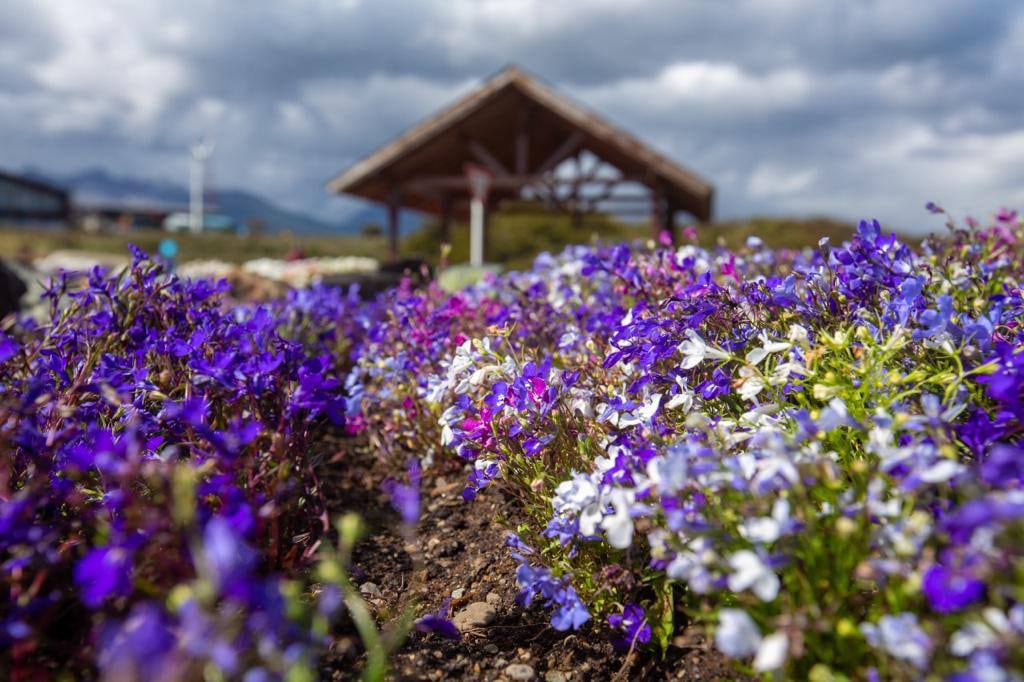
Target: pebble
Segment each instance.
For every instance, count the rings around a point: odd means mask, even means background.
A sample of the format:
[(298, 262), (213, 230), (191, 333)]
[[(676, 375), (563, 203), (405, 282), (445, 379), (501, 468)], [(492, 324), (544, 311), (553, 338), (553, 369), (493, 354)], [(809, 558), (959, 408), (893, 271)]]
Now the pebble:
[(544, 677), (545, 682), (567, 682), (568, 678), (564, 672), (556, 670), (549, 670)]
[(373, 596), (381, 596), (381, 591), (378, 585), (372, 582), (366, 582), (360, 585), (359, 590), (362, 594)]
[(492, 606), (495, 607), (499, 606), (501, 602), (501, 596), (497, 593), (492, 591), (487, 593), (485, 597), (485, 601)]
[(493, 643), (485, 646), (484, 649), (485, 653), (491, 655), (496, 655), (499, 651), (499, 647)]
[(466, 593), (466, 588), (458, 588), (453, 590), (451, 594), (452, 599), (458, 600), (463, 598)]
[(439, 547), (438, 554), (441, 557), (452, 557), (462, 552), (464, 548), (464, 544), (460, 540), (455, 540)]
[(533, 668), (529, 665), (518, 663), (514, 663), (504, 668), (504, 674), (512, 680), (523, 681), (533, 680), (535, 674)]
[(472, 602), (454, 615), (453, 623), (460, 631), (464, 631), (485, 626), (494, 622), (497, 616), (495, 609), (489, 604), (485, 602)]

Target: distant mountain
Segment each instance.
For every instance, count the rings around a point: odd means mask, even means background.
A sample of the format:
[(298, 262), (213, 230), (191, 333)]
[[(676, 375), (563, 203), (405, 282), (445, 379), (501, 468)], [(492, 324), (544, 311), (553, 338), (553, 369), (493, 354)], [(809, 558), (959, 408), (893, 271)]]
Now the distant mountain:
[[(74, 203), (80, 206), (112, 205), (157, 207), (175, 210), (187, 210), (189, 201), (188, 188), (172, 182), (117, 175), (100, 168), (92, 168), (79, 172), (57, 176), (29, 169), (25, 174), (63, 187), (72, 192)], [(372, 223), (383, 225), (386, 221), (386, 211), (381, 207), (371, 206), (350, 216), (342, 223), (334, 224), (308, 214), (284, 208), (255, 193), (238, 189), (217, 189), (211, 198), (209, 210), (228, 215), (240, 223), (246, 223), (255, 219), (262, 220), (269, 232), (289, 230), (299, 234), (356, 234), (366, 225)], [(403, 219), (403, 232), (418, 226), (420, 221)]]

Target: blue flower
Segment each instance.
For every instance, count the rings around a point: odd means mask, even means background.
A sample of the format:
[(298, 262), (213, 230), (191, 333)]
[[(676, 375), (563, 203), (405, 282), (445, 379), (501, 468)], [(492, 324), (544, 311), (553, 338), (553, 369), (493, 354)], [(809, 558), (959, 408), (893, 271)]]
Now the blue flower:
[(16, 354), (20, 348), (19, 344), (5, 334), (0, 333), (0, 363), (5, 362)]
[(621, 614), (612, 614), (608, 616), (607, 621), (610, 627), (620, 632), (613, 640), (614, 645), (620, 649), (630, 649), (639, 644), (646, 644), (651, 640), (652, 631), (643, 608), (636, 604), (626, 604)]
[(444, 638), (457, 641), (461, 639), (461, 634), (454, 624), (449, 618), (450, 610), (450, 599), (445, 599), (436, 613), (429, 614), (419, 619), (415, 623), (415, 628), (419, 631), (425, 633), (434, 633)]
[(553, 600), (562, 606), (551, 618), (552, 627), (559, 631), (576, 630), (589, 620), (590, 615), (585, 606), (573, 589), (569, 587), (558, 593)]
[(125, 548), (113, 546), (92, 549), (75, 565), (74, 576), (76, 584), (81, 591), (81, 599), (89, 608), (98, 608), (107, 598), (128, 596), (132, 589), (132, 568), (131, 553)]
[(922, 589), (932, 609), (939, 613), (950, 613), (960, 611), (982, 598), (985, 592), (985, 583), (974, 577), (968, 570), (952, 568), (941, 564), (935, 564), (927, 570), (923, 578)]

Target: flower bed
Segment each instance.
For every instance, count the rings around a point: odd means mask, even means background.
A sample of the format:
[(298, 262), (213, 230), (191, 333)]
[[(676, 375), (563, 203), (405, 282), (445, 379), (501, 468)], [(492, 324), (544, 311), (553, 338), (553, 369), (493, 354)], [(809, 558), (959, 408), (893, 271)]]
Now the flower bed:
[(543, 603), (558, 631), (597, 626), (612, 633), (623, 649), (666, 646), (685, 621), (708, 625), (717, 647), (749, 672), (783, 671), (792, 678), (952, 676), (1024, 669), (1024, 452), (1020, 447), (1024, 378), (1021, 223), (1005, 211), (988, 230), (955, 231), (914, 251), (866, 221), (850, 243), (802, 253), (774, 252), (754, 241), (739, 252), (627, 247), (570, 249), (557, 258), (541, 257), (532, 271), (501, 276), (449, 297), (436, 289), (401, 289), (382, 299), (349, 381), (362, 410), (358, 419), (386, 453), (409, 451), (437, 460), (451, 453), (472, 466), (464, 495), (468, 501), (497, 484), (514, 494), (532, 520), (509, 537), (524, 605)]
[(97, 665), (111, 679), (180, 679), (210, 668), (256, 680), (310, 669), (317, 657), (308, 613), (296, 608), (296, 589), (277, 577), (310, 559), (326, 529), (326, 515), (315, 473), (315, 437), (324, 422), (344, 423), (345, 401), (339, 388), (349, 335), (335, 326), (355, 301), (328, 289), (295, 292), (279, 304), (230, 309), (221, 304), (225, 286), (173, 279), (137, 251), (132, 267), (113, 278), (95, 270), (84, 288), (69, 293), (66, 279), (58, 279), (47, 294), (51, 307), (48, 321), (38, 326), (27, 317), (12, 335), (0, 335), (0, 449), (0, 586), (0, 644), (4, 665), (20, 676), (39, 676), (48, 666), (86, 674)]
[[(308, 584), (315, 555), (335, 542), (318, 470), (349, 465), (344, 455), (326, 464), (323, 436), (330, 429), (360, 435), (384, 476), (398, 474), (386, 487), (408, 532), (435, 472), (466, 469), (465, 504), (500, 486), (517, 505), (506, 544), (516, 562), (520, 604), (548, 609), (554, 631), (588, 630), (606, 635), (624, 652), (665, 650), (684, 628), (703, 628), (740, 671), (813, 679), (1012, 678), (1024, 674), (1024, 370), (1023, 227), (1015, 214), (1003, 211), (988, 229), (955, 230), (914, 250), (865, 221), (850, 243), (799, 252), (770, 250), (755, 240), (737, 251), (645, 245), (574, 248), (538, 258), (532, 270), (493, 276), (455, 294), (406, 282), (369, 303), (324, 287), (292, 291), (285, 300), (232, 308), (221, 285), (174, 278), (136, 252), (131, 268), (112, 278), (97, 271), (74, 293), (59, 279), (48, 293), (51, 313), (43, 323), (24, 319), (0, 337), (0, 551), (4, 600), (0, 602), (0, 667), (36, 677), (60, 668), (119, 679), (311, 677), (330, 641), (329, 617), (343, 602), (379, 676), (404, 626), (379, 634), (345, 572), (361, 527), (352, 516), (340, 525), (340, 552), (323, 551), (315, 585)], [(441, 603), (420, 605), (419, 637), (458, 636)]]

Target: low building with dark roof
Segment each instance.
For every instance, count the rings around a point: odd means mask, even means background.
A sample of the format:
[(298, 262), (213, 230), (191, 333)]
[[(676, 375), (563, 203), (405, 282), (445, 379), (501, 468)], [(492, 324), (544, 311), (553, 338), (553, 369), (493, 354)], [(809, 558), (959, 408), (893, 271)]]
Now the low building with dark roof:
[(48, 222), (70, 224), (71, 218), (71, 201), (69, 193), (60, 187), (32, 178), (0, 171), (0, 221), (23, 222)]

